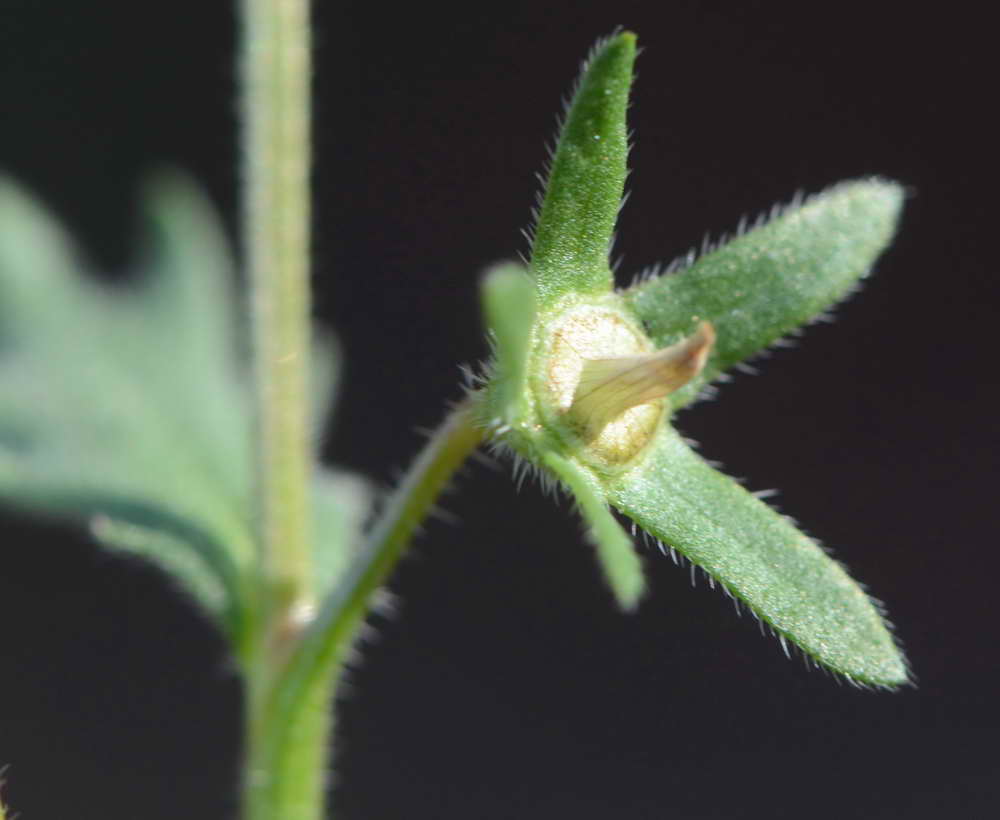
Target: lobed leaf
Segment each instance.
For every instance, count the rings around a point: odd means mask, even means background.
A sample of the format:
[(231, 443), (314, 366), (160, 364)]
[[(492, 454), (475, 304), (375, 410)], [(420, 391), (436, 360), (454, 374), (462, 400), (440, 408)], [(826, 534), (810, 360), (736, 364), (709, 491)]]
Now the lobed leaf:
[(908, 667), (877, 606), (835, 560), (791, 523), (725, 475), (718, 472), (691, 450), (671, 426), (664, 425), (641, 466), (604, 485), (611, 503), (651, 535), (674, 548), (712, 576), (783, 638), (788, 638), (816, 662), (860, 684), (894, 688), (908, 682)]
[[(163, 176), (147, 189), (146, 208), (149, 224), (138, 277), (131, 286), (111, 288), (84, 274), (72, 242), (42, 208), (10, 181), (0, 182), (0, 500), (28, 509), (87, 522), (97, 540), (110, 548), (141, 556), (163, 568), (208, 612), (237, 645), (242, 645), (256, 589), (252, 433), (249, 393), (249, 365), (233, 282), (233, 264), (215, 212), (191, 183), (178, 176)], [(368, 490), (352, 477), (316, 470), (316, 582), (322, 594), (345, 564), (368, 503)], [(332, 355), (318, 357), (327, 367), (319, 380), (314, 413), (324, 413), (336, 369)]]
[(789, 208), (763, 226), (747, 232), (697, 260), (689, 269), (641, 282), (624, 293), (629, 304), (644, 323), (657, 348), (668, 346), (691, 334), (700, 321), (710, 321), (717, 331), (716, 342), (701, 376), (670, 398), (675, 409), (693, 400), (700, 389), (726, 369), (764, 349), (785, 334), (817, 316), (848, 294), (857, 281), (865, 276), (893, 238), (905, 193), (900, 185), (876, 178), (841, 183), (793, 208)]
[(624, 31), (598, 43), (585, 64), (559, 136), (534, 233), (530, 266), (537, 282), (540, 309), (544, 310), (569, 293), (604, 293), (614, 285), (608, 255), (625, 182), (628, 147), (626, 112), (636, 50), (635, 34)]
[[(244, 401), (231, 381), (231, 367), (212, 367), (222, 354), (204, 334), (231, 302), (206, 285), (200, 303), (191, 293), (195, 276), (207, 284), (229, 275), (218, 254), (204, 253), (206, 207), (190, 189), (174, 188), (155, 205), (159, 227), (168, 238), (147, 256), (155, 272), (135, 291), (113, 290), (79, 274), (77, 254), (62, 230), (28, 195), (6, 181), (0, 194), (0, 497), (25, 507), (85, 519), (100, 516), (95, 534), (107, 533), (113, 547), (144, 543), (139, 551), (151, 554), (150, 544), (183, 543), (192, 555), (180, 580), (210, 611), (224, 609), (226, 630), (238, 629), (239, 571), (254, 554), (246, 509), (249, 489), (238, 486), (241, 463), (226, 460), (245, 447), (249, 421)], [(210, 604), (205, 589), (226, 589), (227, 605)], [(164, 537), (150, 540), (137, 534), (153, 529)], [(181, 305), (209, 315), (193, 319)]]
[(324, 469), (315, 472), (313, 501), (314, 521), (313, 585), (316, 600), (322, 600), (330, 593), (356, 556), (360, 548), (360, 534), (373, 505), (374, 492), (369, 483), (359, 476), (347, 472)]

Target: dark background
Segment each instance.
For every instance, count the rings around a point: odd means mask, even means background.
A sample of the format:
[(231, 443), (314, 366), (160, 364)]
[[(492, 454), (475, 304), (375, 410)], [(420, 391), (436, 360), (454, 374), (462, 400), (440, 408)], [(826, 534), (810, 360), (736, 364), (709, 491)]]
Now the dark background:
[[(573, 516), (530, 489), (515, 493), (504, 469), (472, 468), (444, 504), (459, 523), (431, 522), (391, 584), (401, 600), (399, 617), (382, 622), (340, 703), (335, 802), (339, 818), (888, 818), (992, 818), (998, 798), (996, 606), (996, 263), (988, 251), (996, 236), (995, 48), (991, 27), (955, 3), (946, 6), (626, 3), (601, 8), (558, 0), (501, 7), (317, 3), (316, 301), (319, 318), (336, 327), (349, 353), (348, 384), (326, 454), (388, 486), (457, 392), (458, 364), (483, 357), (476, 277), (485, 264), (526, 249), (521, 237), (561, 100), (591, 42), (620, 23), (636, 30), (644, 47), (632, 110), (631, 196), (618, 232), (623, 275), (671, 257), (802, 189), (812, 192), (842, 178), (879, 173), (912, 187), (898, 241), (835, 324), (812, 326), (799, 348), (775, 352), (756, 377), (738, 376), (718, 400), (681, 413), (677, 425), (753, 489), (782, 487), (777, 504), (825, 542), (889, 606), (920, 683), (897, 694), (860, 692), (792, 662), (723, 598), (655, 554), (649, 557), (652, 593), (635, 617), (616, 613)], [(0, 556), (0, 765), (9, 764), (7, 797), (27, 820), (234, 817), (240, 693), (217, 637), (151, 570), (105, 557), (75, 530), (5, 514)], [(228, 2), (138, 3), (6, 0), (0, 20), (0, 165), (34, 189), (73, 228), (102, 270), (124, 270), (130, 261), (137, 184), (163, 161), (187, 169), (203, 182), (233, 228), (236, 197), (232, 11)]]

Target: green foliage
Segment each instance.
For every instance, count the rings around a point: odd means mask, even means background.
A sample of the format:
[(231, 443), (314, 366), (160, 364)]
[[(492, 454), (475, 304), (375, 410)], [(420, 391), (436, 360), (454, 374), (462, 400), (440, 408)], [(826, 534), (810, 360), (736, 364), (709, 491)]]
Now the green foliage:
[[(622, 609), (635, 609), (645, 590), (643, 563), (612, 507), (662, 546), (678, 551), (813, 661), (861, 685), (895, 687), (908, 682), (908, 668), (877, 606), (831, 557), (786, 519), (701, 459), (672, 427), (670, 417), (722, 373), (828, 309), (866, 275), (894, 233), (904, 194), (897, 184), (876, 179), (842, 183), (713, 250), (679, 273), (646, 278), (616, 292), (607, 256), (626, 178), (628, 100), (637, 45), (632, 32), (616, 33), (594, 47), (566, 113), (535, 227), (530, 265), (497, 265), (483, 280), (483, 307), (495, 354), (486, 383), (453, 409), (362, 538), (371, 493), (363, 479), (289, 457), (279, 470), (273, 457), (305, 454), (307, 295), (306, 100), (307, 2), (285, 6), (246, 0), (246, 19), (266, 23), (248, 42), (245, 68), (263, 71), (245, 97), (263, 135), (287, 114), (296, 121), (289, 144), (248, 139), (248, 176), (259, 183), (250, 213), (266, 231), (250, 266), (276, 302), (257, 298), (256, 328), (282, 313), (271, 348), (257, 337), (257, 374), (251, 374), (247, 328), (233, 288), (233, 262), (214, 213), (190, 183), (176, 176), (162, 177), (146, 193), (148, 229), (138, 274), (125, 285), (108, 286), (87, 275), (70, 240), (38, 204), (11, 182), (0, 179), (0, 500), (19, 508), (80, 520), (104, 547), (154, 562), (228, 635), (245, 674), (247, 715), (247, 818), (319, 818), (322, 810), (330, 699), (351, 641), (409, 540), (459, 466), (484, 439), (573, 496), (610, 588)], [(334, 341), (318, 334), (312, 352), (312, 426), (315, 439), (336, 393), (338, 362)], [(263, 535), (261, 498), (277, 510), (295, 506), (294, 527)], [(296, 606), (281, 608), (269, 588), (274, 571), (295, 585)], [(263, 418), (281, 404), (269, 449)], [(254, 376), (262, 401), (255, 416), (251, 395)], [(272, 266), (273, 246), (287, 265)], [(293, 379), (281, 369), (298, 362)]]
[[(513, 450), (522, 471), (528, 465), (557, 480), (576, 499), (613, 592), (624, 609), (634, 608), (643, 588), (642, 567), (625, 534), (606, 507), (612, 505), (661, 544), (678, 551), (773, 629), (786, 648), (789, 640), (814, 661), (862, 685), (895, 687), (908, 681), (908, 670), (878, 607), (832, 558), (788, 520), (697, 457), (670, 425), (669, 412), (691, 401), (705, 384), (829, 308), (865, 276), (894, 233), (903, 197), (899, 185), (877, 179), (840, 184), (705, 255), (681, 273), (648, 278), (622, 292), (614, 292), (607, 257), (624, 178), (625, 117), (635, 40), (629, 32), (600, 43), (584, 70), (557, 148), (542, 207), (531, 263), (539, 309), (529, 330), (502, 313), (516, 308), (491, 298), (485, 315), (500, 343), (479, 412), (496, 448)], [(512, 398), (509, 373), (525, 373), (522, 396)], [(595, 144), (616, 146), (604, 155)]]
[(625, 182), (628, 145), (625, 114), (636, 51), (634, 34), (625, 32), (597, 44), (585, 65), (577, 88), (570, 103), (552, 161), (545, 194), (534, 231), (531, 266), (537, 280), (540, 307), (548, 308), (565, 295), (578, 292), (599, 293), (609, 289), (613, 279), (608, 260), (610, 240)]
[(622, 609), (629, 610), (636, 608), (645, 589), (645, 581), (641, 562), (632, 545), (631, 539), (618, 523), (608, 508), (603, 490), (591, 475), (573, 462), (551, 450), (543, 455), (543, 466), (552, 472), (572, 494), (587, 525), (587, 532), (593, 541), (608, 583)]
[(760, 351), (790, 331), (811, 320), (852, 291), (893, 237), (903, 201), (903, 190), (897, 183), (876, 179), (843, 182), (797, 206), (789, 206), (771, 220), (706, 254), (682, 272), (651, 278), (625, 291), (627, 302), (644, 323), (656, 346), (667, 346), (692, 333), (699, 321), (709, 320), (716, 328), (718, 339), (700, 376), (672, 396), (671, 405), (675, 410), (693, 399), (700, 388), (724, 371)]
[(676, 549), (723, 586), (724, 590), (747, 605), (782, 637), (792, 641), (810, 658), (855, 681), (878, 686), (895, 686), (907, 680), (907, 667), (885, 627), (880, 613), (862, 589), (848, 577), (843, 567), (791, 523), (730, 478), (715, 470), (693, 451), (670, 425), (664, 425), (636, 473), (606, 484), (609, 501), (659, 541)]
[[(111, 286), (86, 275), (71, 240), (37, 203), (10, 181), (0, 183), (0, 459), (0, 500), (23, 508), (82, 520), (105, 547), (145, 557), (160, 566), (207, 611), (238, 647), (244, 645), (255, 605), (257, 547), (254, 536), (252, 426), (249, 398), (249, 369), (240, 301), (233, 288), (233, 263), (215, 214), (190, 182), (168, 175), (151, 184), (146, 196), (147, 234), (137, 277), (125, 286)], [(368, 501), (366, 485), (353, 477), (318, 469), (315, 486), (317, 546), (315, 582), (320, 592), (330, 588), (346, 563)], [(329, 343), (318, 367), (316, 412), (325, 412), (336, 369)]]
[(535, 284), (520, 265), (509, 263), (494, 267), (484, 275), (481, 285), (484, 318), (493, 335), (498, 363), (503, 362), (503, 369), (496, 368), (493, 374), (493, 387), (496, 402), (501, 406), (501, 414), (505, 416), (519, 416), (522, 411), (520, 404), (525, 392), (527, 375), (526, 366), (532, 329), (536, 318)]

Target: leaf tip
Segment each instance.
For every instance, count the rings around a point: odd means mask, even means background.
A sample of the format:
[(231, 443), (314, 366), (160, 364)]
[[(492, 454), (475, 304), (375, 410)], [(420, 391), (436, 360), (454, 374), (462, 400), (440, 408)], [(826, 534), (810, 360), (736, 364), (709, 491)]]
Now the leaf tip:
[(614, 31), (607, 39), (606, 46), (620, 48), (626, 53), (634, 53), (637, 49), (637, 35), (634, 31), (627, 29)]

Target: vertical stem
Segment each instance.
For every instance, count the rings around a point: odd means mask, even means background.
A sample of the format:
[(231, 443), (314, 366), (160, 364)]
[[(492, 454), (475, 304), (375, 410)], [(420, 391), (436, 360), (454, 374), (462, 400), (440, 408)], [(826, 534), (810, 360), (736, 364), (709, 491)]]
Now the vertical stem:
[(376, 588), (382, 583), (448, 478), (482, 439), (467, 403), (458, 408), (416, 463), (375, 529), (372, 543), (345, 578), (343, 594), (329, 596), (318, 618), (313, 614), (309, 493), (311, 488), (307, 387), (309, 344), (309, 5), (308, 0), (242, 0), (244, 46), (242, 55), (245, 210), (244, 228), (252, 298), (256, 385), (262, 595), (255, 639), (245, 662), (245, 756), (243, 820), (319, 820), (323, 816), (329, 735), (332, 726), (331, 699), (342, 655)]
[[(304, 625), (313, 609), (310, 500), (312, 459), (309, 431), (308, 388), (310, 325), (309, 264), (310, 240), (310, 33), (309, 0), (241, 0), (242, 44), (240, 59), (245, 254), (251, 292), (256, 404), (259, 576), (261, 583), (258, 620), (249, 656), (245, 658), (245, 748), (244, 817), (256, 820), (318, 819), (322, 812), (322, 795), (304, 808), (299, 800), (279, 801), (272, 798), (281, 788), (280, 775), (266, 738), (269, 692), (288, 656), (298, 628)], [(308, 755), (313, 777), (322, 777), (325, 770), (327, 731), (318, 731)]]
[(263, 571), (267, 582), (267, 618), (272, 626), (311, 608), (311, 546), (309, 501), (311, 458), (307, 412), (310, 323), (309, 271), (310, 219), (309, 178), (310, 162), (310, 37), (309, 0), (242, 0), (244, 39), (242, 59), (243, 92), (242, 105), (245, 202), (244, 229), (252, 302), (258, 432), (258, 483)]

